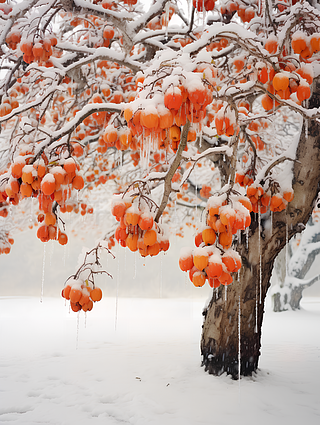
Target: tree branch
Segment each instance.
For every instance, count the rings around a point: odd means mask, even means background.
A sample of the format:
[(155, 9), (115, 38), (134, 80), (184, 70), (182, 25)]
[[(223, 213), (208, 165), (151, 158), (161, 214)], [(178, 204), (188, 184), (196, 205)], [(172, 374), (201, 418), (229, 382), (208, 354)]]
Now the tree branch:
[(167, 204), (172, 188), (171, 183), (173, 176), (177, 169), (180, 163), (182, 156), (182, 154), (187, 144), (187, 137), (189, 130), (190, 126), (190, 122), (188, 120), (183, 129), (180, 142), (176, 155), (167, 173), (164, 184), (164, 192), (162, 200), (156, 216), (154, 221), (158, 222)]

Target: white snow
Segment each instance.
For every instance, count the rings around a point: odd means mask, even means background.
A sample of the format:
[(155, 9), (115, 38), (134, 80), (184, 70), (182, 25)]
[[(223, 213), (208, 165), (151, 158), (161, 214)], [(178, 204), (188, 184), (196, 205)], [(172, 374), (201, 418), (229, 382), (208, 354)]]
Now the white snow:
[(70, 313), (63, 299), (44, 298), (43, 303), (32, 297), (1, 297), (0, 302), (1, 337), (0, 386), (1, 395), (0, 423), (21, 424), (119, 424), (196, 425), (223, 424), (300, 425), (302, 421), (312, 425), (318, 424), (320, 414), (319, 395), (320, 368), (319, 363), (320, 335), (318, 329), (320, 314), (320, 298), (303, 299), (301, 312), (274, 313), (267, 309), (263, 331), (260, 370), (253, 378), (244, 378), (239, 382), (224, 376), (218, 378), (208, 375), (200, 366), (199, 342), (204, 299), (137, 299), (119, 298), (118, 303), (117, 331), (114, 330), (115, 298), (105, 298), (85, 317), (81, 314), (77, 333), (77, 313)]
[(181, 248), (180, 252), (179, 259), (186, 259), (190, 257), (192, 254), (193, 256), (193, 249), (190, 247), (185, 247)]
[(55, 179), (53, 175), (49, 173), (48, 173), (43, 177), (42, 182), (43, 183), (47, 182), (54, 183), (55, 183)]
[(206, 249), (204, 248), (206, 247), (196, 247), (195, 249), (194, 247), (193, 254), (195, 256), (204, 257), (208, 257), (208, 253)]
[[(201, 368), (200, 343), (203, 308), (212, 290), (207, 284), (202, 288), (194, 288), (187, 275), (178, 268), (179, 250), (192, 240), (191, 234), (185, 239), (171, 237), (170, 248), (166, 254), (144, 259), (120, 247), (115, 260), (103, 252), (101, 262), (114, 278), (102, 277), (98, 282), (104, 293), (102, 301), (95, 304), (92, 311), (85, 316), (81, 311), (77, 332), (77, 313), (70, 312), (62, 297), (51, 298), (47, 295), (60, 294), (65, 279), (76, 271), (77, 259), (84, 243), (79, 237), (72, 237), (64, 248), (52, 241), (47, 243), (43, 296), (40, 304), (43, 246), (31, 230), (16, 235), (11, 254), (0, 256), (0, 424), (25, 425), (79, 425), (96, 424), (111, 425), (123, 423), (135, 425), (229, 425), (233, 423), (240, 425), (301, 425), (302, 420), (310, 425), (318, 425), (320, 414), (319, 396), (320, 364), (320, 298), (302, 298), (302, 311), (273, 313), (269, 297), (262, 332), (262, 343), (259, 373), (252, 378), (242, 378), (240, 383), (224, 376), (218, 378), (209, 375)], [(94, 246), (94, 232), (84, 239), (87, 246)], [(117, 329), (115, 330), (116, 307), (117, 311)], [(141, 298), (126, 298), (137, 295)], [(116, 283), (118, 298), (116, 302)]]

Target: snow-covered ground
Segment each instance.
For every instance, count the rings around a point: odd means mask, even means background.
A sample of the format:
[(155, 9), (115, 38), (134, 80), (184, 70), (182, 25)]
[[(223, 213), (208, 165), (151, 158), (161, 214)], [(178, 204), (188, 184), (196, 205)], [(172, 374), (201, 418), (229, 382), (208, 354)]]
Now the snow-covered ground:
[(36, 297), (1, 297), (0, 303), (0, 424), (67, 424), (74, 425), (101, 424), (105, 425), (124, 424), (190, 425), (215, 424), (277, 425), (306, 423), (312, 425), (320, 424), (320, 298), (303, 299), (303, 310), (296, 312), (273, 313), (268, 305), (263, 328), (262, 354), (259, 373), (252, 378), (246, 378), (238, 382), (224, 376), (218, 378), (208, 375), (200, 366), (199, 340), (201, 329), (201, 311), (206, 299), (162, 299), (104, 298), (86, 317), (82, 313), (77, 323), (77, 314), (69, 312), (62, 299), (44, 297), (42, 304)]

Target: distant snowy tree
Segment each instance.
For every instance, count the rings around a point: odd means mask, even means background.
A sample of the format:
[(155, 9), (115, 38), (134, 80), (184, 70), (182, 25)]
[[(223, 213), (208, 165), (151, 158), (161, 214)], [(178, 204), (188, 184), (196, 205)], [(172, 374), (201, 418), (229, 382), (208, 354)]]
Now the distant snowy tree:
[(300, 308), (300, 303), (304, 289), (309, 287), (320, 280), (320, 273), (308, 279), (305, 279), (306, 274), (308, 273), (317, 257), (320, 253), (320, 229), (319, 210), (315, 209), (302, 234), (297, 234), (278, 255), (275, 262), (274, 271), (276, 279), (276, 284), (272, 286), (271, 291), (273, 302), (273, 310), (276, 312), (284, 311), (290, 309), (295, 310)]

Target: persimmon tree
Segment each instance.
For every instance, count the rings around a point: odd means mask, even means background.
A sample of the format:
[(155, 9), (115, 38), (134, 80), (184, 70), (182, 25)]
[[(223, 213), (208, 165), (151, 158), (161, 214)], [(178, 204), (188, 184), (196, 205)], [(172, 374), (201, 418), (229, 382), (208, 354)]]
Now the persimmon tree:
[[(213, 289), (212, 299), (205, 309), (201, 345), (202, 363), (208, 372), (217, 375), (226, 372), (235, 378), (255, 372), (258, 366), (264, 305), (274, 260), (287, 241), (307, 222), (318, 194), (319, 175), (319, 103), (320, 13), (316, 4), (304, 1), (234, 0), (154, 1), (147, 7), (136, 0), (35, 0), (19, 3), (8, 0), (0, 4), (1, 48), (1, 74), (0, 97), (1, 149), (0, 212), (4, 222), (10, 208), (13, 216), (21, 203), (37, 201), (37, 237), (44, 242), (54, 240), (63, 245), (69, 240), (62, 215), (66, 212), (85, 214), (94, 212), (84, 198), (108, 185), (114, 193), (109, 210), (118, 223), (97, 247), (87, 253), (82, 267), (67, 281), (63, 294), (74, 311), (88, 310), (102, 297), (93, 278), (101, 271), (99, 256), (102, 249), (111, 250), (116, 241), (123, 247), (144, 256), (155, 256), (169, 249), (169, 227), (176, 210), (181, 211), (187, 224), (192, 225), (192, 209), (202, 208), (202, 227), (197, 229), (194, 243), (182, 251), (179, 260), (180, 269), (189, 273), (191, 284), (200, 287), (208, 283)], [(10, 234), (3, 230), (1, 252), (10, 252)], [(201, 168), (200, 181), (194, 177)]]

